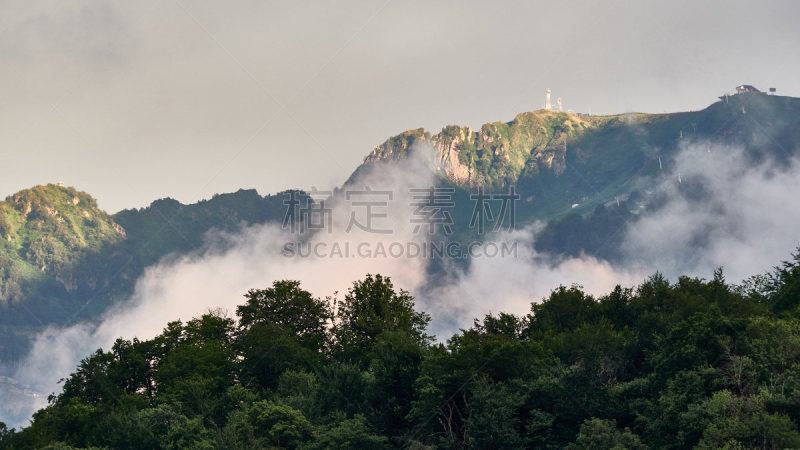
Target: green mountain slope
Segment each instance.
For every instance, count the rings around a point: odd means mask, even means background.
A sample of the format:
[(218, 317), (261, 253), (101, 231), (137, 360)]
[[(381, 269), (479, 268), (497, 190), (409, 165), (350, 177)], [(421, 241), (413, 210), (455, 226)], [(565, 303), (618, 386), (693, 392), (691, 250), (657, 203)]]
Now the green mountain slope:
[(103, 211), (99, 209), (95, 200), (83, 191), (52, 185), (38, 186), (17, 193), (0, 202), (0, 305), (5, 306), (22, 301), (31, 283), (59, 286), (68, 293), (76, 292), (79, 282), (93, 284), (96, 280), (78, 279), (81, 274), (80, 262), (97, 254), (107, 247), (115, 245), (125, 239), (125, 230)]
[[(154, 263), (167, 254), (182, 254), (199, 249), (204, 245), (206, 235), (210, 230), (237, 231), (247, 224), (260, 224), (270, 222), (278, 222), (283, 219), (286, 207), (282, 204), (286, 196), (282, 193), (273, 195), (261, 196), (254, 190), (240, 190), (234, 193), (215, 195), (212, 199), (186, 205), (169, 198), (156, 201), (146, 208), (131, 210), (123, 210), (112, 217), (128, 231), (128, 238), (123, 244), (122, 252), (133, 259), (133, 265), (137, 267), (145, 267)], [(300, 193), (301, 200), (304, 194)]]
[(438, 135), (420, 129), (407, 131), (389, 139), (374, 149), (355, 173), (374, 165), (406, 158), (419, 143), (433, 148), (431, 169), (437, 171), (446, 182), (466, 190), (482, 187), (492, 190), (502, 190), (513, 184), (522, 198), (519, 218), (523, 221), (534, 219), (551, 220), (572, 212), (583, 213), (592, 211), (596, 206), (630, 193), (641, 186), (642, 181), (658, 173), (683, 144), (707, 140), (744, 147), (754, 159), (770, 154), (782, 158), (791, 155), (800, 139), (800, 99), (754, 93), (746, 93), (729, 97), (700, 111), (658, 114), (635, 113), (609, 116), (588, 116), (545, 110), (523, 113), (510, 122), (496, 122), (483, 125), (479, 131), (454, 125), (445, 127)]
[(130, 295), (137, 280), (146, 268), (168, 255), (180, 255), (203, 249), (206, 235), (211, 230), (236, 231), (245, 225), (281, 221), (284, 213), (283, 194), (262, 197), (254, 190), (241, 190), (235, 193), (217, 195), (210, 199), (186, 206), (173, 199), (159, 199), (146, 208), (125, 210), (111, 216), (99, 209), (95, 200), (87, 194), (68, 187), (50, 184), (18, 192), (0, 203), (0, 336), (0, 360), (12, 360), (24, 353), (27, 336), (50, 324), (64, 325), (95, 317), (113, 303)]

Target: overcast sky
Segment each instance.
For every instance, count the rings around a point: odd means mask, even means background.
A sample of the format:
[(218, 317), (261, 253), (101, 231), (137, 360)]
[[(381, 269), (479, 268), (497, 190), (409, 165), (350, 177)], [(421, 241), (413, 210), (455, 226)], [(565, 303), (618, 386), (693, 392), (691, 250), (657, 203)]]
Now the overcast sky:
[(542, 108), (546, 87), (563, 100), (565, 108), (591, 113), (652, 112), (702, 109), (741, 83), (777, 88), (779, 94), (800, 96), (800, 2), (473, 2), (389, 1), (361, 2), (295, 2), (93, 1), (0, 1), (0, 197), (37, 184), (60, 181), (91, 193), (108, 212), (145, 205), (166, 195), (188, 203), (241, 188), (255, 188), (264, 195), (288, 188), (328, 188), (341, 184), (374, 146), (405, 129), (423, 127), (435, 132), (448, 123), (477, 127), (486, 122), (512, 119), (517, 113)]

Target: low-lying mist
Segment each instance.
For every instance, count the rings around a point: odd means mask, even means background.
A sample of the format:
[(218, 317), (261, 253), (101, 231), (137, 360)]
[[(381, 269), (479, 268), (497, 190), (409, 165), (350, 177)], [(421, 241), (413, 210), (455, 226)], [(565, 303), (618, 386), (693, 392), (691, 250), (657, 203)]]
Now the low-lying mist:
[(676, 156), (672, 168), (653, 185), (651, 195), (660, 206), (646, 213), (627, 228), (623, 248), (625, 266), (648, 271), (658, 270), (673, 278), (682, 274), (705, 276), (722, 266), (729, 280), (736, 281), (766, 271), (788, 257), (797, 246), (800, 238), (800, 210), (797, 206), (800, 195), (800, 169), (796, 160), (788, 156), (788, 151), (778, 160), (769, 158), (756, 163), (744, 149), (708, 143), (687, 144)]
[[(303, 237), (277, 225), (252, 226), (237, 235), (209, 235), (210, 242), (225, 242), (207, 251), (150, 267), (139, 281), (131, 298), (106, 313), (99, 321), (62, 328), (51, 328), (39, 334), (28, 357), (20, 364), (13, 378), (43, 394), (60, 391), (58, 380), (67, 376), (81, 359), (98, 348), (108, 349), (116, 338), (152, 338), (172, 320), (187, 320), (210, 309), (223, 308), (232, 314), (247, 289), (266, 287), (278, 279), (298, 279), (304, 288), (321, 297), (340, 294), (368, 272), (392, 276), (395, 286), (410, 291), (417, 299), (417, 308), (433, 315), (432, 330), (442, 340), (477, 317), (500, 311), (521, 314), (559, 285), (581, 284), (590, 294), (603, 295), (619, 284), (631, 287), (658, 270), (673, 279), (682, 274), (707, 278), (720, 266), (732, 283), (765, 271), (788, 257), (798, 244), (800, 217), (796, 199), (800, 196), (800, 172), (797, 164), (782, 165), (769, 161), (754, 165), (741, 150), (702, 143), (687, 144), (656, 180), (643, 190), (660, 206), (645, 209), (625, 227), (622, 261), (612, 264), (590, 255), (556, 260), (534, 251), (532, 245), (541, 224), (530, 224), (516, 231), (494, 234), (488, 241), (516, 244), (516, 256), (472, 258), (469, 265), (445, 264), (445, 282), (429, 283), (427, 258), (374, 250), (394, 245), (424, 245), (429, 235), (414, 230), (411, 189), (429, 187), (436, 182), (425, 147), (414, 147), (410, 158), (400, 163), (374, 165), (353, 181), (348, 191), (369, 187), (374, 193), (346, 198), (345, 190), (335, 192), (326, 202), (331, 211), (331, 227)], [(24, 401), (7, 402), (0, 419), (19, 427), (34, 410), (45, 405), (44, 397), (27, 396)], [(353, 214), (362, 214), (365, 208), (373, 207), (373, 222), (366, 231), (352, 224)], [(286, 255), (287, 241), (317, 249), (308, 255), (295, 251), (291, 257)], [(387, 206), (364, 204), (378, 191)], [(371, 250), (366, 257), (358, 255), (358, 245)]]

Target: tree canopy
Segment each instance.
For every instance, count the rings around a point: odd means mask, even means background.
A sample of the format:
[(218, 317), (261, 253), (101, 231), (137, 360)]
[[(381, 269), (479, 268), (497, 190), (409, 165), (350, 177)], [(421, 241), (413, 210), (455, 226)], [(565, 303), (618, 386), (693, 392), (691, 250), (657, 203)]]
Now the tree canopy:
[(476, 448), (800, 448), (800, 323), (797, 292), (798, 257), (738, 287), (727, 284), (720, 270), (710, 280), (682, 277), (672, 283), (657, 273), (635, 288), (618, 287), (600, 298), (587, 294), (580, 286), (558, 287), (523, 316), (505, 313), (484, 316), (442, 343), (428, 335), (429, 316), (415, 308), (414, 298), (381, 275), (369, 275), (354, 284), (341, 300), (315, 298), (296, 281), (277, 281), (269, 288), (249, 290), (234, 319), (217, 310), (186, 322), (171, 322), (153, 340), (118, 339), (110, 350), (98, 350), (84, 359), (45, 408), (37, 412), (28, 427), (12, 431), (0, 422), (0, 449), (37, 448)]

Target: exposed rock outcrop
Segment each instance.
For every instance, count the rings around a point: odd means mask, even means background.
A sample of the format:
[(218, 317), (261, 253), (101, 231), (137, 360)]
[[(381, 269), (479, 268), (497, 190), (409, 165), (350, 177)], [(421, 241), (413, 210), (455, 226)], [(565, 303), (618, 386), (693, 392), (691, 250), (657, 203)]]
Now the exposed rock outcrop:
[(497, 122), (485, 124), (477, 133), (470, 128), (452, 125), (445, 127), (439, 134), (432, 134), (422, 129), (410, 130), (393, 137), (376, 147), (364, 160), (364, 166), (382, 161), (406, 158), (418, 143), (424, 143), (434, 150), (430, 167), (455, 184), (464, 187), (491, 186), (497, 187), (514, 183), (525, 173), (533, 173), (546, 169), (561, 173), (565, 168), (565, 155), (569, 145), (577, 140), (588, 129), (593, 128), (606, 121), (606, 118), (581, 116), (570, 113), (540, 110), (520, 114), (511, 122)]

